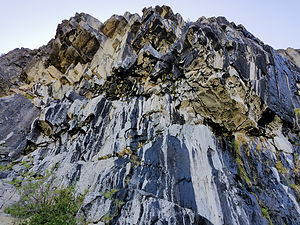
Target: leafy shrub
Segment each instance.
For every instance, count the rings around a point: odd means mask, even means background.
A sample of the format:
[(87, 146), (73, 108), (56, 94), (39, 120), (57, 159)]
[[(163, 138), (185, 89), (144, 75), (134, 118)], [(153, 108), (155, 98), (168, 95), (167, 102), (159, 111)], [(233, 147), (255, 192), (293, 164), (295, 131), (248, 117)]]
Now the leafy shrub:
[(46, 176), (38, 180), (30, 181), (23, 185), (18, 188), (20, 192), (21, 196), (20, 200), (16, 203), (11, 206), (7, 207), (4, 212), (12, 215), (12, 216), (25, 219), (22, 224), (23, 225), (73, 225), (77, 224), (76, 219), (76, 215), (84, 199), (84, 195), (76, 196), (74, 186), (59, 189), (59, 188), (51, 186), (51, 184), (54, 178), (46, 179), (50, 176)]

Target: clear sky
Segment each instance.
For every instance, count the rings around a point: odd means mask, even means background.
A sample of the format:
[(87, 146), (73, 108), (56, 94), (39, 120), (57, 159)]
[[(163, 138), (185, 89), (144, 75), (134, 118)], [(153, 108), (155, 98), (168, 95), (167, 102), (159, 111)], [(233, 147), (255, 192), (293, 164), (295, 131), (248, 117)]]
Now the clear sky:
[(164, 0), (80, 0), (0, 0), (0, 53), (5, 53), (17, 47), (37, 48), (47, 43), (50, 39), (54, 37), (57, 25), (64, 19), (68, 19), (77, 12), (85, 12), (95, 17), (103, 22), (114, 14), (118, 14), (123, 15), (125, 11), (141, 14), (141, 10), (145, 7), (165, 4), (171, 6), (175, 14), (177, 11), (186, 19), (193, 21), (202, 16), (210, 17), (213, 16), (225, 16), (229, 21), (233, 21), (237, 24), (242, 24), (252, 33), (265, 43), (277, 49), (291, 47), (296, 48), (300, 48), (300, 0)]

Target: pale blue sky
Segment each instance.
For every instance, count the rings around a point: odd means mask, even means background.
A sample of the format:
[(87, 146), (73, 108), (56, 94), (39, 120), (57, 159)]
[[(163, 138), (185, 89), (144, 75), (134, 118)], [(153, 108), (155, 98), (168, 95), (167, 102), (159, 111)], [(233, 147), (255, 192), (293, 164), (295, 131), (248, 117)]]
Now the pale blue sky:
[(225, 16), (229, 21), (233, 21), (237, 24), (242, 24), (252, 33), (264, 42), (277, 49), (291, 47), (296, 48), (300, 48), (300, 0), (197, 0), (164, 0), (166, 1), (157, 0), (81, 0), (0, 0), (0, 27), (1, 31), (0, 40), (0, 53), (5, 53), (17, 47), (37, 48), (47, 43), (50, 39), (54, 37), (57, 25), (64, 19), (68, 19), (77, 12), (85, 12), (95, 17), (103, 22), (113, 14), (119, 14), (123, 15), (125, 11), (141, 14), (141, 10), (146, 6), (152, 6), (165, 4), (171, 6), (174, 12), (178, 12), (186, 19), (193, 21), (202, 16), (210, 17), (213, 16)]

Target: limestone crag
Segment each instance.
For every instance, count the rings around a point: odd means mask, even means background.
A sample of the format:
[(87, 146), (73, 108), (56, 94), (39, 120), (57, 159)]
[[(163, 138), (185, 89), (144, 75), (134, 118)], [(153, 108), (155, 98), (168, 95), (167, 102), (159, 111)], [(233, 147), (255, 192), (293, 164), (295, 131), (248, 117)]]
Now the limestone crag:
[[(1, 76), (8, 80), (19, 80), (12, 86), (6, 85), (1, 95), (17, 94), (0, 99), (0, 121), (1, 125), (0, 144), (1, 164), (8, 165), (4, 171), (0, 171), (0, 194), (1, 209), (18, 197), (13, 188), (8, 182), (17, 179), (26, 180), (24, 172), (33, 176), (44, 175), (48, 169), (55, 168), (56, 181), (53, 185), (67, 186), (75, 184), (77, 193), (88, 191), (77, 217), (82, 217), (90, 224), (276, 224), (300, 224), (300, 188), (299, 105), (300, 71), (297, 57), (292, 49), (285, 53), (266, 45), (246, 30), (243, 26), (228, 22), (224, 17), (200, 18), (195, 22), (185, 22), (179, 14), (175, 14), (166, 6), (145, 9), (142, 16), (126, 12), (123, 16), (114, 15), (104, 23), (84, 13), (78, 14), (58, 25), (56, 37), (39, 50), (24, 50), (28, 57), (19, 57), (18, 49), (0, 57)], [(24, 104), (23, 109), (18, 108), (16, 100)], [(22, 66), (14, 69), (19, 62)], [(15, 196), (7, 201), (8, 196)], [(15, 64), (7, 63), (7, 59)]]
[(300, 68), (300, 49), (287, 48), (286, 50), (281, 49), (277, 50), (278, 53), (284, 57), (288, 59), (292, 62), (299, 68)]
[(21, 86), (20, 83), (22, 82), (21, 75), (23, 69), (26, 65), (32, 59), (35, 52), (29, 49), (14, 49), (16, 50), (10, 52), (7, 54), (3, 56), (1, 56), (0, 67), (0, 96), (2, 97), (5, 95), (9, 94), (11, 90), (15, 87)]

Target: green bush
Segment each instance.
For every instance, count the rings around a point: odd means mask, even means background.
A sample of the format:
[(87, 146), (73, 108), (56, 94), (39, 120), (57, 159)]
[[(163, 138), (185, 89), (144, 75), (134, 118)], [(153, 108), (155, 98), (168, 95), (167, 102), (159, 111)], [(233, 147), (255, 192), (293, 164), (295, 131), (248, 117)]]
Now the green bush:
[(22, 225), (73, 225), (77, 224), (75, 217), (84, 199), (84, 195), (76, 196), (74, 186), (59, 189), (50, 185), (54, 178), (46, 179), (50, 176), (48, 176), (41, 179), (28, 182), (20, 186), (19, 189), (21, 196), (20, 200), (16, 203), (11, 206), (7, 207), (4, 212), (10, 214), (15, 217), (22, 218), (24, 219)]

